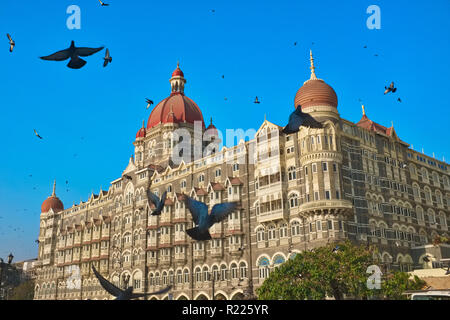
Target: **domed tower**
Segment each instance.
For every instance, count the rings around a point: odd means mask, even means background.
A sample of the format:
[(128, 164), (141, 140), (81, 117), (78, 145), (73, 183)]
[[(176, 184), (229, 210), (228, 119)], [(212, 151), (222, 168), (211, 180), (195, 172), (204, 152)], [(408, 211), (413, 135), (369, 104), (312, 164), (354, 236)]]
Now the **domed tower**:
[(338, 101), (337, 96), (333, 88), (326, 83), (323, 79), (318, 79), (315, 73), (314, 59), (311, 51), (310, 50), (311, 75), (309, 80), (305, 81), (302, 87), (297, 92), (295, 98), (295, 107), (301, 104), (303, 112), (308, 113), (319, 121), (327, 119), (339, 120), (339, 114), (337, 109)]
[(344, 199), (341, 169), (343, 160), (340, 145), (340, 139), (338, 134), (340, 117), (337, 109), (338, 101), (336, 94), (332, 87), (325, 83), (323, 79), (318, 79), (315, 73), (314, 60), (310, 51), (311, 67), (311, 76), (296, 93), (295, 100), (295, 106), (301, 105), (303, 112), (308, 113), (321, 124), (323, 128), (312, 128), (301, 126), (296, 138), (300, 156), (298, 165), (301, 169), (301, 174), (304, 178), (301, 186), (304, 196), (302, 203), (299, 208), (300, 214), (308, 219), (312, 229), (318, 230), (327, 221), (333, 221), (328, 225), (337, 230), (353, 211), (352, 202)]
[(56, 181), (54, 181), (52, 195), (47, 198), (41, 205), (40, 228), (39, 239), (38, 258), (43, 266), (52, 264), (55, 258), (56, 246), (56, 236), (60, 219), (60, 212), (64, 211), (64, 206), (61, 200), (57, 197), (55, 192), (56, 188)]
[(171, 92), (169, 96), (157, 104), (152, 111), (148, 119), (146, 127), (143, 126), (138, 132), (134, 143), (135, 147), (136, 161), (138, 168), (152, 164), (164, 166), (175, 164), (184, 154), (175, 155), (175, 151), (181, 148), (174, 149), (178, 143), (183, 142), (191, 148), (190, 152), (191, 156), (190, 159), (182, 158), (186, 162), (191, 161), (194, 155), (194, 140), (198, 140), (198, 151), (202, 152), (202, 136), (205, 130), (205, 126), (201, 110), (194, 101), (186, 96), (184, 92), (186, 80), (178, 62), (176, 67), (169, 81), (171, 85)]

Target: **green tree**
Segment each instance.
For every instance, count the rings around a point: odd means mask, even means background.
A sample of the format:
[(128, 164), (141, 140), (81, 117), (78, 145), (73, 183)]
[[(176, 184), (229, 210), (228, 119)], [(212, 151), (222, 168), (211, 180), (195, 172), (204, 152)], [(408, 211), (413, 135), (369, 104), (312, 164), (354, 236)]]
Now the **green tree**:
[[(402, 299), (406, 297), (400, 294), (405, 290), (411, 290), (423, 287), (416, 279), (411, 283), (408, 274), (399, 272), (388, 276), (385, 281), (381, 283), (381, 289), (370, 290), (367, 286), (367, 280), (370, 274), (366, 273), (369, 266), (376, 263), (373, 259), (373, 250), (365, 246), (355, 246), (349, 240), (336, 244), (331, 244), (317, 248), (312, 251), (305, 251), (297, 254), (294, 259), (291, 259), (274, 270), (257, 291), (258, 298), (264, 300), (279, 300), (323, 299), (330, 297), (340, 300), (346, 297), (353, 297), (357, 299), (378, 298), (385, 298)], [(338, 250), (332, 251), (336, 246), (340, 246)]]
[(395, 273), (388, 275), (382, 286), (382, 295), (390, 299), (403, 300), (407, 299), (407, 296), (402, 293), (408, 290), (419, 290), (423, 288), (426, 284), (426, 282), (422, 280), (415, 275), (412, 279), (409, 274), (402, 272), (395, 272)]
[(14, 288), (11, 295), (10, 294), (9, 300), (33, 300), (34, 296), (34, 282), (33, 280), (30, 280), (23, 282)]

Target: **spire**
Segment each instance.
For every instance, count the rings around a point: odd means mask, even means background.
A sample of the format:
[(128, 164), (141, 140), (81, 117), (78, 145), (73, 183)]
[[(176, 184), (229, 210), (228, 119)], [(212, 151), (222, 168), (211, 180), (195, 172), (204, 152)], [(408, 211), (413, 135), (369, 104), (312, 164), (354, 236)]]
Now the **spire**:
[(145, 128), (145, 118), (142, 123), (142, 128)]
[(210, 120), (211, 126), (213, 123), (212, 118), (211, 116)]
[(362, 112), (363, 116), (366, 116), (365, 109), (365, 107), (362, 103)]
[(316, 76), (315, 72), (314, 59), (312, 54), (312, 50), (310, 50), (310, 58), (311, 68), (310, 66), (311, 71), (311, 75), (310, 80), (318, 80), (318, 78)]
[(55, 193), (56, 185), (56, 180), (54, 180), (53, 188), (52, 197), (56, 197)]
[(179, 68), (179, 61), (177, 61), (177, 68)]

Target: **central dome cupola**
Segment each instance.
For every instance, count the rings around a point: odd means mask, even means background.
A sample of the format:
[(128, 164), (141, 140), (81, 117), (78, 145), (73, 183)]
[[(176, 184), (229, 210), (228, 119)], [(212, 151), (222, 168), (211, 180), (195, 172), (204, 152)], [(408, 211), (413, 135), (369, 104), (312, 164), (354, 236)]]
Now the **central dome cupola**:
[(186, 82), (186, 80), (182, 71), (179, 67), (179, 62), (177, 62), (177, 67), (172, 74), (172, 78), (169, 80), (171, 84), (172, 94), (179, 94), (179, 93), (183, 94), (184, 92), (184, 86)]

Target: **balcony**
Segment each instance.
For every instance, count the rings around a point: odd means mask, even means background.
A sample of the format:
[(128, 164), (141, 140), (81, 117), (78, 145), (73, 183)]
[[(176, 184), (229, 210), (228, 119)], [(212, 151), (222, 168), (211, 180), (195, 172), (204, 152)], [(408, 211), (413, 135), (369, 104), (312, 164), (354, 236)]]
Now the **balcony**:
[(171, 260), (171, 256), (169, 255), (161, 255), (160, 260), (160, 264), (166, 265), (170, 264)]
[(279, 210), (274, 210), (265, 212), (261, 212), (257, 217), (257, 219), (258, 223), (262, 223), (275, 220), (287, 219), (287, 210), (281, 209), (277, 209)]
[(157, 258), (155, 257), (150, 257), (149, 259), (148, 257), (147, 264), (150, 266), (157, 266), (158, 262)]
[(186, 260), (186, 253), (175, 253), (175, 261), (178, 263), (184, 263)]
[(201, 260), (205, 259), (205, 250), (201, 249), (203, 250), (194, 250), (194, 260)]
[(302, 204), (299, 208), (299, 213), (303, 215), (308, 215), (317, 213), (342, 214), (346, 214), (348, 215), (353, 214), (354, 210), (351, 202), (347, 200), (320, 200), (318, 201), (309, 202)]
[(211, 257), (215, 258), (219, 258), (223, 257), (223, 247), (215, 247), (210, 249), (212, 250), (210, 251)]

